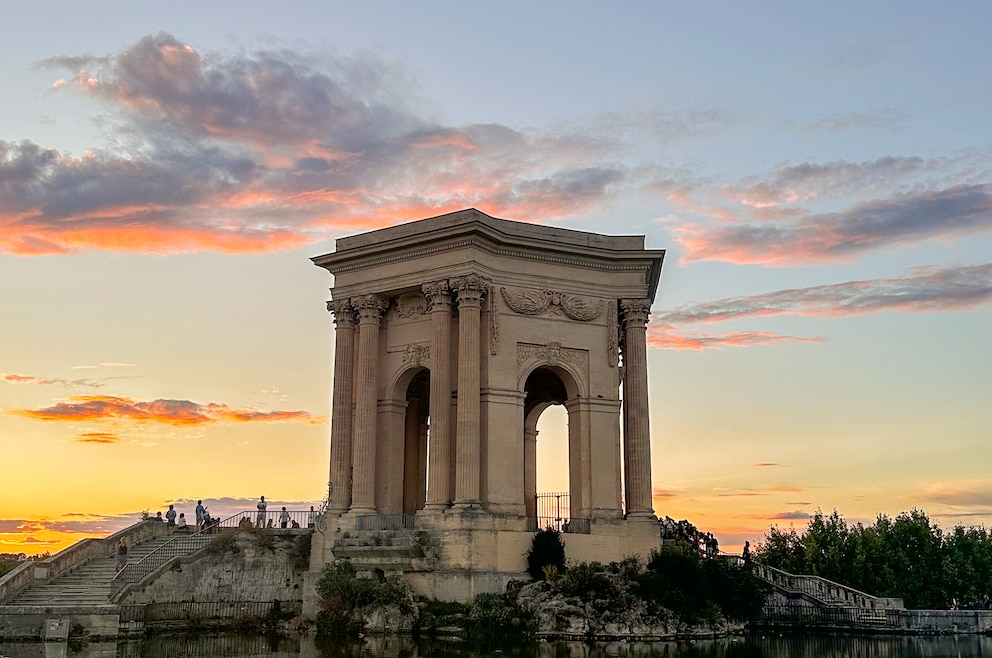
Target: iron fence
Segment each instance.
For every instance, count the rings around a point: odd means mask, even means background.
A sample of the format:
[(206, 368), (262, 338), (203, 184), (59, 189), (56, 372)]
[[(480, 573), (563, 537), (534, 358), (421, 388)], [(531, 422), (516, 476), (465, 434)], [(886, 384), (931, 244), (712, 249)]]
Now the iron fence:
[(563, 533), (584, 534), (589, 534), (591, 530), (591, 520), (587, 518), (574, 518), (570, 516), (570, 494), (565, 492), (539, 494), (535, 495), (536, 503), (535, 507), (537, 514), (536, 519), (530, 519), (528, 526), (532, 530), (551, 528)]

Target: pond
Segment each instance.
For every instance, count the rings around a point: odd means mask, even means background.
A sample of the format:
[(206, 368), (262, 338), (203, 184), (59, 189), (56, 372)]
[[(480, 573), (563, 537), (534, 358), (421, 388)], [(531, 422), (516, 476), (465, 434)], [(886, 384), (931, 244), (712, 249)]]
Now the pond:
[(309, 636), (273, 638), (218, 635), (204, 637), (160, 636), (125, 642), (99, 642), (68, 645), (61, 643), (0, 643), (0, 656), (7, 658), (318, 658), (414, 658), (430, 656), (454, 657), (545, 658), (917, 658), (941, 658), (992, 657), (992, 637), (971, 635), (922, 636), (755, 633), (743, 636), (714, 640), (638, 643), (531, 642), (499, 647), (468, 647), (463, 644), (433, 641), (415, 641), (407, 637), (369, 637), (360, 643), (320, 645)]

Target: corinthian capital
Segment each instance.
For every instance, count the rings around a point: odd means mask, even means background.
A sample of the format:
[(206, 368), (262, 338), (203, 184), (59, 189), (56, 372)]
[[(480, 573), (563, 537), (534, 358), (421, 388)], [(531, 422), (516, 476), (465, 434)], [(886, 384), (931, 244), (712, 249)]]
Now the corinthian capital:
[(480, 305), (489, 289), (490, 283), (488, 280), (475, 274), (470, 274), (465, 276), (452, 279), (449, 282), (451, 286), (457, 293), (459, 306), (466, 305)]
[(333, 314), (333, 321), (338, 327), (347, 328), (353, 327), (356, 323), (354, 310), (347, 298), (342, 300), (331, 300), (327, 302), (327, 310)]
[(642, 327), (646, 325), (650, 314), (651, 300), (647, 299), (634, 299), (632, 300), (621, 300), (620, 304), (623, 321), (626, 326), (638, 326)]
[(387, 307), (387, 301), (377, 294), (370, 294), (352, 298), (349, 301), (351, 306), (357, 311), (359, 318), (360, 324), (379, 324), (383, 314)]
[(441, 310), (450, 310), (451, 306), (451, 295), (447, 280), (441, 280), (422, 284), (422, 291), (428, 302), (430, 311)]

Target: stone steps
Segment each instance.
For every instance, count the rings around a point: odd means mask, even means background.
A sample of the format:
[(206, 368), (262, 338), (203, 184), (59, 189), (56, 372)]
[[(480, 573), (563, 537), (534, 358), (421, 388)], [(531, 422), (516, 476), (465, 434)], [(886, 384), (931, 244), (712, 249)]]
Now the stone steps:
[(438, 543), (436, 539), (424, 531), (407, 530), (369, 531), (359, 531), (346, 537), (336, 539), (331, 551), (336, 559), (348, 559), (356, 571), (381, 571), (389, 573), (420, 571), (433, 571), (437, 563), (435, 547)]
[[(60, 575), (44, 583), (33, 584), (4, 604), (11, 606), (72, 605), (105, 605), (109, 603), (112, 592), (111, 582), (116, 574), (116, 561), (114, 557), (102, 557), (92, 559), (70, 571)], [(137, 562), (175, 537), (156, 537), (131, 547), (129, 551), (129, 563)]]

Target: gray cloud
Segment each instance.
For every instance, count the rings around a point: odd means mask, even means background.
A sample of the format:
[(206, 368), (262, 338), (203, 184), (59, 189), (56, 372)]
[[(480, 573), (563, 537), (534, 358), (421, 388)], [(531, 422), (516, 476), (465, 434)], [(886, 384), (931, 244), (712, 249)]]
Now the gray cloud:
[[(288, 248), (326, 237), (328, 231), (376, 226), (477, 205), (488, 212), (555, 217), (607, 204), (617, 193), (633, 184), (631, 173), (614, 159), (629, 147), (608, 132), (566, 127), (524, 131), (497, 124), (441, 125), (410, 103), (413, 87), (401, 67), (367, 55), (352, 57), (306, 55), (283, 49), (234, 54), (201, 54), (168, 34), (147, 36), (119, 54), (102, 57), (52, 57), (40, 65), (68, 72), (54, 87), (99, 99), (110, 107), (115, 147), (73, 156), (26, 141), (0, 143), (0, 251), (24, 254), (95, 248), (155, 252), (209, 250), (243, 252)], [(633, 125), (644, 125), (645, 118), (630, 118)]]
[(685, 250), (684, 261), (719, 260), (728, 262), (786, 266), (849, 261), (866, 252), (880, 248), (913, 244), (939, 236), (964, 236), (992, 230), (992, 184), (968, 184), (938, 190), (899, 194), (887, 199), (861, 203), (841, 212), (814, 215), (790, 223), (756, 224), (710, 227), (687, 225), (674, 230), (677, 240)]
[(811, 516), (811, 514), (800, 511), (793, 511), (789, 512), (781, 512), (769, 517), (772, 520), (808, 520)]
[(776, 291), (760, 295), (728, 298), (714, 301), (684, 305), (658, 315), (655, 320), (662, 328), (672, 325), (719, 322), (738, 319), (788, 314), (822, 317), (836, 317), (865, 314), (889, 310), (923, 312), (966, 310), (986, 305), (992, 300), (992, 263), (943, 268), (933, 267), (915, 267), (900, 277), (857, 281)]

